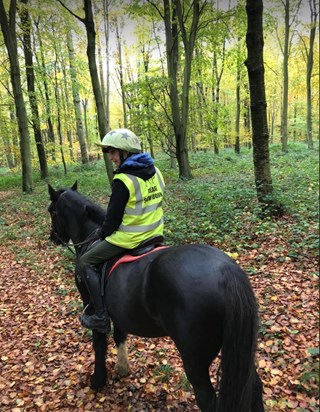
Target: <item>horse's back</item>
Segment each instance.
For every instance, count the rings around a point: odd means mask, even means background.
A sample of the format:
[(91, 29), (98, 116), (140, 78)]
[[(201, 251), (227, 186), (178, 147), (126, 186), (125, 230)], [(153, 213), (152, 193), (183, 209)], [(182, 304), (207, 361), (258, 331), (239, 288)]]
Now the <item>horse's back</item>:
[(230, 272), (239, 272), (240, 277), (242, 272), (236, 263), (220, 250), (206, 245), (184, 245), (171, 247), (157, 251), (132, 263), (118, 267), (112, 275), (108, 283), (108, 296), (107, 300), (111, 317), (126, 332), (143, 336), (156, 336), (173, 335), (177, 329), (177, 325), (187, 331), (199, 331), (207, 325), (209, 319), (216, 330), (221, 329), (225, 311), (224, 290), (224, 281)]

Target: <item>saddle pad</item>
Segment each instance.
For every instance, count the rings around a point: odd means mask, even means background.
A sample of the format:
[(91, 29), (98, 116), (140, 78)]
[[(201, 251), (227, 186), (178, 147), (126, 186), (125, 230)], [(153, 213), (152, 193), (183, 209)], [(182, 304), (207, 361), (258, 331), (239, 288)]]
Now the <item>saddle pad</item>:
[(146, 253), (139, 255), (135, 256), (127, 254), (119, 258), (113, 265), (110, 270), (108, 274), (108, 276), (110, 276), (114, 269), (123, 263), (129, 263), (137, 260), (152, 253), (168, 247), (169, 246), (160, 246)]

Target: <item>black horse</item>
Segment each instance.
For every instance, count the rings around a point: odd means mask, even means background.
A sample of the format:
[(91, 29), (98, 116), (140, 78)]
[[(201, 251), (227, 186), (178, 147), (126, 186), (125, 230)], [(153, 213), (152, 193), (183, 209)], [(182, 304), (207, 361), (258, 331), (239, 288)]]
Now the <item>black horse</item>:
[[(127, 333), (144, 337), (171, 336), (181, 356), (186, 374), (194, 390), (198, 406), (202, 412), (264, 412), (262, 397), (262, 384), (255, 368), (255, 357), (257, 334), (257, 305), (250, 283), (246, 274), (231, 258), (221, 251), (208, 245), (182, 245), (157, 250), (133, 262), (120, 265), (114, 270), (108, 280), (105, 292), (108, 312), (114, 325), (114, 337), (118, 353), (117, 364), (118, 373), (123, 376), (129, 373), (126, 345)], [(83, 242), (101, 225), (105, 214), (104, 210), (79, 193), (76, 182), (71, 189), (55, 189), (48, 185), (51, 203), (48, 209), (51, 215), (51, 240), (58, 244), (67, 244), (71, 238), (76, 250), (76, 282), (85, 307), (89, 303), (90, 299), (84, 282), (81, 281), (81, 270), (78, 263), (83, 247)], [(107, 342), (106, 335), (93, 330), (93, 346), (95, 353), (95, 363), (94, 372), (91, 378), (91, 387), (97, 389), (105, 385), (107, 374), (105, 362)], [(209, 376), (209, 366), (221, 351), (221, 378), (217, 397)]]

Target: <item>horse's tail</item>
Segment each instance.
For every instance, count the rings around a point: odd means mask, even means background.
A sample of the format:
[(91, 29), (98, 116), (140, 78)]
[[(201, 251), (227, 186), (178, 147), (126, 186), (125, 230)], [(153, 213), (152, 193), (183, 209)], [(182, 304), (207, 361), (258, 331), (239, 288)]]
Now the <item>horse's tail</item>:
[(249, 281), (246, 274), (239, 267), (233, 267), (225, 272), (225, 285), (226, 311), (225, 323), (223, 335), (223, 342), (221, 352), (221, 379), (219, 391), (218, 406), (218, 412), (249, 412), (251, 408), (252, 390), (255, 367), (255, 357), (258, 321), (256, 300)]

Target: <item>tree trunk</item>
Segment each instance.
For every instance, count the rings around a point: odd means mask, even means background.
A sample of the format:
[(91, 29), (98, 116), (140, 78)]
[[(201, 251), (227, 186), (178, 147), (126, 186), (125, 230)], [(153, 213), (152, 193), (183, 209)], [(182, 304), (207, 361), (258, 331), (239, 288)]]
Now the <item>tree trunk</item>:
[(14, 134), (12, 131), (12, 124), (10, 120), (10, 113), (5, 113), (5, 110), (2, 109), (0, 112), (0, 133), (3, 145), (5, 155), (9, 169), (13, 169), (16, 165), (14, 156), (12, 148), (14, 147), (14, 145), (12, 141), (12, 137)]
[(307, 140), (309, 149), (313, 149), (313, 144), (312, 121), (312, 90), (311, 83), (313, 67), (314, 44), (317, 25), (318, 10), (317, 9), (318, 6), (316, 0), (309, 0), (310, 9), (311, 17), (311, 26), (309, 40), (309, 50), (307, 56), (307, 80), (306, 78), (307, 84)]
[(103, 0), (104, 24), (105, 43), (106, 51), (106, 93), (104, 101), (105, 101), (105, 107), (107, 126), (107, 131), (111, 130), (110, 129), (110, 74), (109, 51), (109, 0)]
[[(41, 34), (37, 33), (38, 35), (39, 46), (41, 62), (38, 63), (39, 67), (41, 67), (42, 74), (41, 77), (43, 82), (45, 94), (45, 108), (47, 120), (48, 132), (48, 140), (52, 146), (49, 151), (51, 155), (52, 160), (55, 160), (55, 138), (53, 124), (52, 119), (51, 106), (49, 90), (48, 81), (48, 77), (45, 62), (43, 50), (42, 38)], [(35, 26), (38, 28), (37, 23)]]
[[(59, 0), (58, 0), (60, 4), (85, 25), (87, 37), (87, 55), (92, 86), (96, 104), (98, 125), (100, 139), (101, 141), (108, 131), (107, 119), (106, 117), (105, 110), (99, 79), (95, 54), (96, 48), (96, 35), (92, 9), (92, 0), (84, 0), (84, 6), (85, 18), (81, 18), (73, 13), (72, 11)], [(113, 177), (113, 167), (111, 162), (108, 158), (107, 154), (105, 154), (104, 159), (109, 182), (111, 184)]]
[(62, 67), (61, 67), (63, 75), (63, 87), (64, 91), (63, 96), (63, 105), (64, 117), (66, 125), (66, 132), (69, 150), (70, 160), (74, 161), (73, 145), (72, 138), (72, 131), (71, 129), (73, 125), (73, 118), (71, 115), (71, 106), (69, 96), (68, 77), (66, 66), (66, 59), (64, 54), (62, 54), (61, 59)]
[(236, 154), (240, 154), (240, 72), (238, 67), (237, 71), (237, 75), (236, 94), (236, 111), (235, 130), (235, 152)]
[(88, 100), (86, 97), (83, 101), (82, 99), (82, 104), (84, 117), (85, 133), (86, 140), (88, 149), (90, 151), (89, 133), (88, 124), (87, 114), (88, 110)]
[(60, 97), (58, 79), (57, 72), (57, 68), (58, 58), (56, 48), (55, 50), (55, 54), (56, 56), (54, 68), (55, 69), (54, 73), (55, 77), (55, 88), (54, 86), (56, 104), (57, 112), (57, 128), (59, 139), (59, 145), (61, 157), (62, 162), (64, 170), (64, 174), (67, 175), (67, 170), (64, 153), (63, 148), (63, 142), (62, 131), (61, 122)]
[[(237, 57), (237, 71), (236, 92), (236, 110), (235, 131), (235, 152), (236, 154), (240, 154), (240, 79), (241, 75), (240, 70), (241, 70), (240, 65), (240, 60), (238, 56)], [(240, 39), (237, 40), (240, 41)]]
[(264, 73), (263, 50), (264, 43), (263, 40), (263, 27), (262, 23), (263, 9), (263, 4), (262, 0), (246, 0), (247, 23), (248, 21), (246, 40), (248, 55), (246, 63), (249, 79), (251, 106), (253, 153), (255, 180), (258, 201), (263, 210), (272, 213), (279, 213), (279, 208), (275, 208), (273, 197), (273, 189), (271, 175), (269, 155), (269, 137), (267, 119)]
[[(164, 10), (164, 17), (166, 41), (167, 68), (170, 87), (170, 98), (173, 128), (176, 141), (176, 152), (179, 168), (179, 177), (182, 179), (191, 179), (192, 175), (188, 156), (187, 137), (187, 132), (189, 105), (189, 93), (191, 73), (191, 65), (200, 16), (203, 11), (204, 5), (200, 10), (200, 4), (199, 0), (195, 0), (188, 11), (192, 17), (191, 27), (188, 34), (186, 28), (185, 15), (181, 4), (181, 0), (172, 0), (171, 5), (169, 0), (163, 0)], [(178, 47), (179, 43), (179, 31), (181, 34), (184, 50), (184, 63), (182, 92), (179, 93), (178, 84), (178, 71), (179, 51)], [(181, 108), (179, 103), (181, 99)]]
[(121, 96), (123, 115), (123, 124), (125, 128), (128, 128), (127, 109), (126, 94), (124, 88), (125, 84), (124, 81), (122, 55), (122, 45), (119, 27), (118, 19), (116, 17), (115, 21), (116, 35), (117, 42), (118, 62), (118, 68), (119, 80), (121, 92)]
[[(90, 73), (95, 100), (97, 108), (98, 123), (100, 139), (102, 140), (108, 131), (107, 126), (107, 122), (103, 100), (101, 92), (97, 67), (95, 55), (96, 44), (95, 40), (96, 36), (94, 23), (92, 11), (92, 4), (91, 0), (84, 0), (85, 18), (84, 23), (86, 28), (87, 38), (87, 53), (89, 65), (89, 69)], [(104, 157), (109, 183), (111, 184), (113, 177), (113, 166), (105, 153)]]
[[(247, 83), (245, 84), (246, 96), (244, 100), (244, 113), (243, 115), (244, 129), (246, 137), (250, 136), (251, 112), (250, 114), (249, 87)], [(248, 148), (251, 149), (251, 139), (249, 138), (247, 141), (247, 138), (246, 139)]]
[(215, 80), (215, 83), (212, 89), (212, 94), (213, 116), (213, 125), (212, 123), (213, 139), (214, 153), (218, 155), (219, 153), (218, 125), (219, 112), (220, 100), (220, 85), (225, 65), (225, 54), (226, 38), (224, 38), (223, 43), (222, 51), (222, 55), (221, 59), (222, 59), (220, 71), (218, 70), (217, 55), (216, 51), (213, 52), (212, 61), (213, 59), (212, 68), (212, 76)]
[[(35, 77), (33, 63), (33, 57), (31, 43), (31, 24), (28, 11), (26, 7), (22, 7), (20, 14), (23, 31), (23, 44), (26, 67), (26, 73), (28, 92), (32, 116), (32, 123), (40, 167), (41, 178), (45, 180), (48, 176), (48, 169), (46, 155), (41, 132), (39, 112), (35, 88)], [(21, 2), (27, 5), (29, 0), (21, 0)]]
[(88, 163), (88, 155), (87, 148), (84, 135), (84, 129), (82, 119), (81, 103), (80, 99), (79, 90), (79, 85), (77, 79), (77, 74), (74, 62), (75, 58), (74, 57), (74, 51), (71, 31), (69, 31), (67, 35), (67, 43), (69, 55), (70, 74), (71, 76), (72, 90), (74, 110), (76, 120), (76, 124), (77, 136), (79, 141), (80, 147), (82, 164)]
[(29, 134), (27, 114), (22, 91), (19, 62), (18, 58), (16, 28), (16, 0), (10, 0), (9, 19), (7, 16), (4, 5), (3, 0), (0, 0), (0, 24), (8, 54), (10, 63), (10, 73), (12, 86), (19, 129), (21, 162), (22, 168), (22, 188), (23, 192), (29, 193), (33, 191), (33, 182), (31, 160), (30, 138)]
[(290, 27), (289, 18), (289, 0), (285, 0), (285, 33), (283, 55), (283, 97), (282, 106), (281, 129), (281, 133), (282, 151), (286, 153), (288, 152), (288, 148), (287, 144), (288, 140), (288, 98), (289, 76), (288, 68), (289, 52), (289, 31)]

